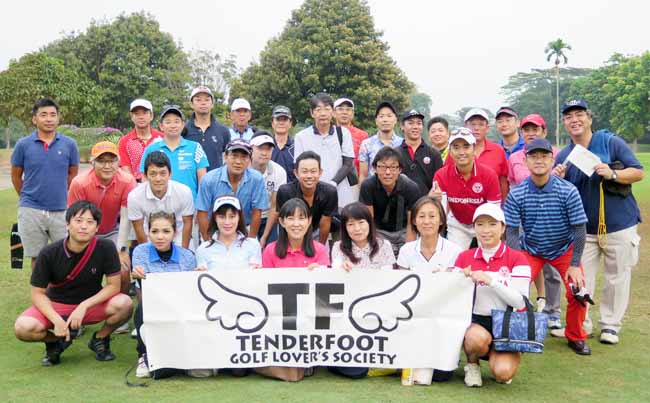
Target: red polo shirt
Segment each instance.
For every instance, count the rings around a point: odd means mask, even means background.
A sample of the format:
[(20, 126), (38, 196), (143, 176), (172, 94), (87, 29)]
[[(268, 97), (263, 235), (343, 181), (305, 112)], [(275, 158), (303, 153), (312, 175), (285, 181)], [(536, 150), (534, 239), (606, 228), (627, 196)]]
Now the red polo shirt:
[(109, 232), (116, 226), (121, 207), (127, 207), (127, 195), (136, 185), (135, 179), (130, 175), (120, 170), (117, 171), (112, 180), (106, 187), (99, 180), (93, 169), (75, 177), (71, 183), (68, 193), (68, 206), (79, 200), (88, 200), (97, 206), (100, 210), (102, 215), (98, 231), (99, 234), (105, 234)]
[[(485, 146), (483, 152), (479, 155), (475, 157), (476, 161), (491, 168), (496, 173), (498, 177), (508, 177), (508, 165), (506, 155), (504, 149), (498, 144), (485, 139)], [(447, 158), (446, 157), (445, 165), (453, 165), (453, 158), (450, 151)]]
[(125, 135), (118, 141), (118, 146), (120, 162), (119, 163), (120, 167), (125, 166), (130, 167), (131, 170), (136, 180), (140, 180), (143, 175), (139, 170), (141, 159), (146, 147), (158, 138), (163, 138), (165, 134), (152, 128), (150, 130), (151, 136), (147, 142), (142, 141), (138, 136), (135, 129)]
[(494, 171), (482, 164), (475, 162), (473, 168), (472, 173), (469, 179), (465, 180), (459, 172), (454, 164), (444, 166), (436, 172), (434, 179), (447, 201), (449, 209), (457, 220), (463, 224), (472, 224), (473, 215), (476, 209), (479, 206), (487, 202), (497, 204), (501, 204), (501, 191), (498, 178)]
[(262, 256), (262, 266), (265, 268), (305, 268), (313, 263), (317, 263), (322, 266), (330, 266), (330, 261), (328, 252), (325, 246), (316, 241), (313, 242), (314, 250), (315, 253), (313, 257), (307, 257), (302, 249), (292, 250), (289, 246), (285, 258), (281, 258), (274, 252), (277, 241), (271, 243), (265, 247)]
[(369, 137), (368, 133), (352, 125), (345, 127), (350, 131), (352, 138), (353, 147), (354, 155), (354, 164), (358, 172), (359, 169), (359, 162), (358, 157), (359, 153), (359, 149), (362, 142)]

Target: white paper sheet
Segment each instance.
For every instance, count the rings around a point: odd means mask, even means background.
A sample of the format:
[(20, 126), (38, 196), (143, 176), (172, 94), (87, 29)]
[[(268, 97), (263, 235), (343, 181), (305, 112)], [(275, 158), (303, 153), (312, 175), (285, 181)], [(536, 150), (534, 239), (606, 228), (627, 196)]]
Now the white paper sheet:
[(582, 146), (577, 143), (565, 161), (565, 164), (570, 162), (589, 177), (595, 172), (594, 166), (602, 162), (599, 157)]

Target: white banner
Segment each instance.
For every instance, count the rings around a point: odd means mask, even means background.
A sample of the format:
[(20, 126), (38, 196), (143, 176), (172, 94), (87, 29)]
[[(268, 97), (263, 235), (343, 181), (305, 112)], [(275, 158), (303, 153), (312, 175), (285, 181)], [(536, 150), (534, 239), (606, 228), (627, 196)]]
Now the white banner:
[(299, 367), (322, 366), (340, 366), (394, 368), (431, 368), (450, 370), (457, 368), (464, 333), (471, 321), (473, 283), (461, 273), (420, 273), (405, 271), (315, 269), (292, 269), (222, 270), (217, 271), (149, 274), (143, 282), (144, 336), (150, 369), (167, 368), (189, 369), (196, 368), (246, 368), (274, 365)]

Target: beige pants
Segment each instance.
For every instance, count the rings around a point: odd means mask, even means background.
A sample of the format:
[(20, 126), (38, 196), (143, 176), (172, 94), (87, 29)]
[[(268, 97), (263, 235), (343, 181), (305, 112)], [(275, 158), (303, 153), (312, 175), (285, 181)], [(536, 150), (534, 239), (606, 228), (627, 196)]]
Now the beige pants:
[[(602, 329), (610, 329), (618, 332), (622, 325), (622, 321), (628, 305), (629, 300), (632, 268), (638, 263), (640, 237), (637, 232), (637, 225), (627, 229), (607, 234), (607, 243), (603, 249), (598, 244), (596, 235), (587, 235), (585, 247), (582, 258), (582, 262), (586, 281), (586, 286), (596, 298), (594, 298), (600, 309), (600, 317), (599, 324)], [(596, 275), (601, 265), (601, 258), (604, 262), (604, 285), (602, 294), (598, 299), (595, 291), (596, 285)], [(593, 325), (588, 315), (584, 324), (586, 330), (593, 330)]]
[(452, 242), (459, 246), (464, 250), (469, 248), (471, 244), (472, 240), (476, 235), (472, 224), (468, 225), (460, 223), (451, 213), (448, 214), (447, 225), (448, 231), (447, 235), (447, 239)]

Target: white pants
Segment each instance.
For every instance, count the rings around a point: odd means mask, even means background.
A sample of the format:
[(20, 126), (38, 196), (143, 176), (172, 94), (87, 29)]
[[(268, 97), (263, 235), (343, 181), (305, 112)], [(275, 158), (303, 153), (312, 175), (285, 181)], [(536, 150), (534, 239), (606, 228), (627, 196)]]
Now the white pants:
[(473, 238), (475, 237), (475, 232), (472, 224), (462, 224), (450, 213), (447, 218), (447, 240), (451, 241), (460, 247), (464, 250), (469, 249)]
[[(599, 324), (602, 329), (610, 329), (618, 332), (621, 327), (623, 318), (627, 308), (629, 300), (632, 268), (637, 264), (639, 257), (639, 249), (640, 237), (637, 232), (637, 225), (620, 231), (607, 234), (607, 243), (603, 249), (598, 245), (597, 236), (587, 234), (585, 247), (583, 252), (582, 261), (586, 282), (586, 287), (596, 296), (596, 275), (601, 263), (601, 257), (604, 261), (604, 285), (601, 297), (596, 300), (600, 309), (600, 317)], [(588, 315), (585, 322), (585, 329), (594, 329), (591, 320)]]

